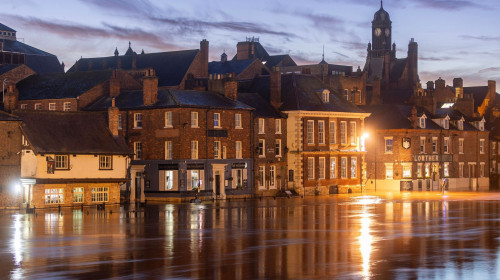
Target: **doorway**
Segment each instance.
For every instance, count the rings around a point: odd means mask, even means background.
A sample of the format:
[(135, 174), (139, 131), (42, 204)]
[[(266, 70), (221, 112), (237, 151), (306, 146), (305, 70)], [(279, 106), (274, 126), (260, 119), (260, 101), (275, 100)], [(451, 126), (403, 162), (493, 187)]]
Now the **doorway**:
[(215, 184), (216, 196), (220, 196), (221, 192), (221, 184), (220, 175), (216, 174), (218, 175), (215, 175)]
[(141, 196), (141, 186), (142, 172), (136, 172), (135, 181), (135, 199), (136, 199), (140, 200)]

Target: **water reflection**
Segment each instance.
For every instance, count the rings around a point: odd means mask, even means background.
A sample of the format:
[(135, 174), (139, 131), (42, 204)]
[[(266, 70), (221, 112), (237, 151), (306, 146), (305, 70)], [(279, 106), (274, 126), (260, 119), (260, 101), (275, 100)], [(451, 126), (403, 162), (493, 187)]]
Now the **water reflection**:
[(38, 212), (38, 215), (0, 215), (0, 248), (4, 253), (0, 255), (0, 275), (10, 275), (10, 279), (41, 278), (104, 279), (132, 276), (136, 278), (260, 279), (290, 278), (301, 279), (321, 278), (372, 279), (418, 278), (423, 279), (471, 279), (500, 278), (499, 244), (500, 236), (499, 202), (493, 200), (471, 199), (463, 200), (452, 197), (420, 198), (407, 196), (394, 198), (336, 196), (329, 198), (258, 200), (187, 204), (149, 205), (145, 208), (125, 207), (107, 208), (105, 212), (93, 209)]

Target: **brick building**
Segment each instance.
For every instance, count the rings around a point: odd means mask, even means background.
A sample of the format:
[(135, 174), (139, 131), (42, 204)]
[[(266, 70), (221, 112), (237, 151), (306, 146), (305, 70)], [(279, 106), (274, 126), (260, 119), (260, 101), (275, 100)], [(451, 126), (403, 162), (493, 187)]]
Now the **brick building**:
[[(249, 147), (252, 147), (251, 134), (253, 109), (237, 100), (237, 82), (231, 79), (226, 81), (215, 81), (215, 84), (224, 83), (220, 86), (212, 85), (215, 90), (223, 92), (170, 89), (158, 89), (158, 79), (151, 70), (143, 79), (143, 90), (131, 91), (123, 91), (114, 97), (118, 111), (120, 135), (124, 136), (136, 155), (131, 164), (131, 179), (130, 194), (132, 200), (185, 200), (193, 198), (198, 192), (203, 199), (249, 196), (253, 193), (252, 161)], [(87, 108), (91, 110), (105, 110), (111, 106), (114, 98), (108, 95)]]
[(21, 168), (21, 156), (19, 152), (21, 149), (21, 130), (20, 132), (21, 119), (15, 116), (2, 111), (0, 111), (0, 194), (0, 207), (18, 207), (22, 201), (19, 185), (19, 181)]
[(364, 120), (369, 114), (365, 113), (353, 104), (345, 100), (337, 92), (321, 81), (320, 77), (292, 73), (267, 77), (260, 77), (250, 82), (245, 91), (250, 92), (257, 92), (275, 104), (279, 104), (278, 109), (287, 116), (287, 126), (286, 130), (287, 144), (285, 151), (287, 157), (288, 171), (287, 177), (288, 181), (287, 188), (292, 189), (301, 194), (309, 195), (335, 193), (360, 192), (365, 171), (363, 167), (365, 153), (361, 136), (364, 129)]
[[(123, 138), (118, 137), (118, 130), (111, 131), (108, 127), (109, 124), (105, 113), (77, 112), (22, 112), (18, 115), (23, 121), (21, 128), (22, 133), (21, 164), (20, 180), (23, 186), (23, 201), (27, 207), (45, 208), (60, 206), (75, 206), (99, 204), (114, 204), (120, 202), (120, 185), (129, 181), (127, 174), (130, 152)], [(117, 124), (111, 126), (117, 127)]]
[(489, 150), (489, 133), (485, 128), (485, 119), (472, 119), (453, 109), (441, 109), (435, 114), (424, 109), (403, 105), (379, 105), (362, 107), (373, 114), (366, 120), (367, 129), (370, 133), (370, 138), (366, 142), (368, 153), (366, 158), (368, 171), (366, 189), (372, 191), (405, 191), (410, 190), (419, 191), (440, 190), (444, 186), (447, 190), (460, 191), (473, 190), (485, 191), (489, 190)]

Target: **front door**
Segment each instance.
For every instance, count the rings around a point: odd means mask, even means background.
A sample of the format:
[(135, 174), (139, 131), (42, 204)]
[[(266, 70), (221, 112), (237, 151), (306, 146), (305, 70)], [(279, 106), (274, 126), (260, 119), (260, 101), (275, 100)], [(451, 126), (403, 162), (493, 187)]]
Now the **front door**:
[(218, 197), (221, 193), (221, 184), (220, 175), (215, 175), (215, 184), (216, 194)]

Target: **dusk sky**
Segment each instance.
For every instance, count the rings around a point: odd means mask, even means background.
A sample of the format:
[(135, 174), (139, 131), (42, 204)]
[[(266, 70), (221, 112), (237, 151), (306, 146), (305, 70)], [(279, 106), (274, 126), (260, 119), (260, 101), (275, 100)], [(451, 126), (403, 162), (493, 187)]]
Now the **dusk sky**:
[[(364, 67), (367, 43), (371, 40), (371, 22), (374, 14), (380, 7), (380, 0), (312, 0), (306, 1), (290, 0), (266, 1), (262, 0), (244, 1), (204, 0), (165, 1), (157, 0), (47, 0), (43, 1), (27, 0), (21, 1), (1, 0), (2, 4), (1, 22), (17, 31), (18, 40), (56, 55), (66, 64), (66, 71), (81, 57), (111, 56), (117, 46), (120, 54), (124, 54), (130, 40), (134, 49), (138, 54), (143, 48), (146, 53), (164, 51), (199, 48), (199, 41), (205, 38), (210, 41), (210, 60), (219, 60), (224, 49), (230, 58), (235, 54), (237, 41), (244, 41), (246, 37), (259, 37), (261, 43), (270, 54), (290, 54), (298, 64), (320, 62), (323, 44), (325, 49), (325, 60), (330, 63)], [(496, 0), (384, 0), (384, 9), (390, 13), (393, 31), (393, 39), (397, 45), (397, 58), (406, 57), (409, 39), (415, 38), (419, 45), (419, 72), (422, 83), (442, 77), (451, 85), (453, 77), (463, 77), (465, 85), (486, 85), (488, 80), (500, 80), (500, 1)]]

